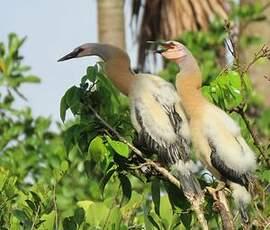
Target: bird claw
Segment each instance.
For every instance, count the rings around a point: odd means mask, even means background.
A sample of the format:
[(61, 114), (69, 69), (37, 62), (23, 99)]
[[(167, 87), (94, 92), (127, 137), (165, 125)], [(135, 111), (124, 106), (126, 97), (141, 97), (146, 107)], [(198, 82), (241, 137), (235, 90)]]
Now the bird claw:
[(209, 193), (213, 196), (214, 200), (218, 200), (218, 192), (226, 188), (225, 185), (225, 183), (221, 181), (220, 181), (217, 186), (218, 187), (214, 188), (207, 186), (206, 189)]

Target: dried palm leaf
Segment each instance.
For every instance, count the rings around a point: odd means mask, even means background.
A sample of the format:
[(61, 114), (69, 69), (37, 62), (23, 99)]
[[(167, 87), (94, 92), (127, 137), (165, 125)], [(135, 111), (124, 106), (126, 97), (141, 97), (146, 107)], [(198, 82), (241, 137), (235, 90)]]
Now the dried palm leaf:
[[(227, 19), (228, 5), (228, 1), (216, 0), (144, 0), (146, 1), (138, 0), (133, 0), (132, 7), (132, 19), (135, 20), (135, 24), (138, 29), (138, 41), (139, 45), (138, 58), (138, 67), (143, 70), (145, 61), (147, 55), (146, 50), (148, 50), (149, 46), (145, 41), (152, 40), (159, 40), (157, 39), (171, 40), (176, 38), (186, 31), (195, 31), (200, 30), (207, 31), (209, 23), (217, 16), (223, 19)], [(140, 14), (142, 18), (140, 20)]]

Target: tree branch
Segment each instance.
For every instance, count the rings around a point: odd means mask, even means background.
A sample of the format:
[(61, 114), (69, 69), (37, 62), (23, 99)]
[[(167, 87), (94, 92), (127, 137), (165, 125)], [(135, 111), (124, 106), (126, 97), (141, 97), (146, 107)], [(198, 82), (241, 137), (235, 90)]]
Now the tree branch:
[[(164, 168), (159, 166), (153, 161), (144, 157), (142, 152), (133, 145), (130, 143), (122, 136), (109, 124), (104, 120), (90, 104), (91, 103), (87, 103), (87, 107), (91, 110), (94, 116), (106, 127), (113, 133), (115, 134), (120, 141), (124, 143), (137, 155), (144, 159), (146, 164), (152, 167), (158, 172), (165, 178), (179, 189), (181, 189), (181, 187), (180, 183), (168, 170)], [(203, 193), (201, 197), (194, 197), (186, 196), (189, 201), (191, 204), (192, 208), (196, 214), (199, 221), (203, 229), (203, 230), (207, 230), (208, 228), (207, 222), (204, 216), (203, 212), (201, 208), (201, 205), (204, 199), (204, 195)]]
[(224, 188), (225, 185), (221, 183), (219, 183), (216, 189), (209, 187), (206, 188), (209, 193), (213, 198), (215, 201), (213, 205), (213, 208), (220, 214), (223, 228), (223, 230), (233, 230), (234, 228), (233, 224), (233, 220), (228, 203), (227, 199), (226, 198), (225, 192), (223, 191), (225, 187)]

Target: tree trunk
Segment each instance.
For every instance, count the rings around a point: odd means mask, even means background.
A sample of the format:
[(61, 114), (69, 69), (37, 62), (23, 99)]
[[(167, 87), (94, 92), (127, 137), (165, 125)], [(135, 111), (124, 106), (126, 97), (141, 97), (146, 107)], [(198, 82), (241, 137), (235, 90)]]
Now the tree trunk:
[(125, 34), (124, 11), (124, 0), (97, 0), (98, 14), (98, 36), (99, 42), (104, 43), (108, 43), (124, 49), (126, 48), (125, 41)]
[[(248, 47), (243, 47), (240, 50), (240, 59), (246, 63), (251, 59), (252, 59), (254, 55), (263, 44), (270, 46), (270, 6), (264, 12), (265, 17), (266, 15), (266, 20), (262, 21), (255, 21), (250, 23), (243, 28), (243, 24), (240, 28), (240, 38), (246, 36), (257, 36), (262, 39), (262, 43), (258, 46), (252, 45)], [(251, 69), (249, 73), (250, 73), (253, 84), (256, 90), (263, 95), (265, 104), (270, 107), (270, 82), (263, 76), (270, 76), (270, 64), (268, 60), (265, 61), (256, 63)], [(251, 4), (255, 2), (252, 0), (241, 0), (241, 4)], [(259, 2), (263, 5), (270, 2), (268, 0), (260, 0)]]

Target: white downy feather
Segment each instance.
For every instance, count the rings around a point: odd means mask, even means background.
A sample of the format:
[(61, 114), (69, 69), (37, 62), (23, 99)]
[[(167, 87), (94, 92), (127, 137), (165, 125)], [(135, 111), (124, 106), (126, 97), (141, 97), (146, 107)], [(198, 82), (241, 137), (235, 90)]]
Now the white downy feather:
[(211, 105), (208, 106), (204, 115), (204, 132), (207, 137), (211, 140), (216, 148), (217, 153), (227, 166), (231, 168), (240, 173), (243, 173), (249, 171), (254, 171), (256, 166), (256, 159), (255, 155), (241, 135), (239, 126), (223, 111), (220, 109)]

